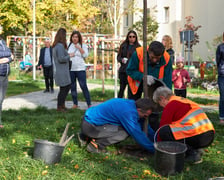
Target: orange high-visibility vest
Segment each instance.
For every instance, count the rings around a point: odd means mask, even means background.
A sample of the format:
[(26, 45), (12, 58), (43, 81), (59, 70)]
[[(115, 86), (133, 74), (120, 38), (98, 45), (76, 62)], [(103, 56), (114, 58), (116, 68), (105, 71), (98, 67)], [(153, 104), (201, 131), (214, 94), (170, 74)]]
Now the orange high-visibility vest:
[(176, 140), (183, 139), (201, 134), (211, 130), (215, 131), (214, 130), (214, 128), (211, 122), (201, 108), (195, 103), (189, 100), (182, 97), (176, 96), (172, 96), (169, 101), (169, 102), (174, 100), (178, 101), (182, 103), (189, 104), (191, 108), (191, 110), (185, 115), (180, 119), (177, 121), (173, 122), (169, 125), (173, 134), (173, 135)]
[[(136, 94), (137, 92), (141, 82), (137, 80), (132, 79), (130, 76), (128, 76), (128, 80), (129, 86), (132, 92), (132, 94)], [(143, 53), (143, 47), (138, 47), (137, 49), (136, 47), (136, 51), (139, 61), (139, 72), (144, 72), (144, 68)], [(170, 59), (170, 56), (165, 50), (163, 55), (166, 63), (166, 64), (160, 67), (159, 75), (158, 79), (162, 79), (164, 76), (164, 69), (165, 67), (168, 63)], [(147, 48), (148, 50), (148, 47)]]

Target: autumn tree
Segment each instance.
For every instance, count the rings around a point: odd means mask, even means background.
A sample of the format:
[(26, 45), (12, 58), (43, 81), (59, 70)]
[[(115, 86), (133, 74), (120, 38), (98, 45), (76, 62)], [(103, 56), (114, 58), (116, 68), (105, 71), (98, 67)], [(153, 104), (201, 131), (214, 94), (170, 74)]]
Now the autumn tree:
[[(56, 31), (59, 27), (64, 27), (69, 30), (78, 29), (81, 31), (86, 29), (86, 22), (94, 18), (94, 16), (98, 13), (98, 9), (94, 6), (95, 0), (87, 0), (89, 1), (83, 0), (36, 0), (36, 35), (45, 35), (52, 31)], [(33, 22), (33, 0), (19, 0), (15, 1), (11, 0), (0, 0), (1, 5), (0, 8), (0, 22), (5, 30), (5, 35), (31, 35), (33, 30), (32, 28)]]
[(23, 34), (27, 35), (29, 33), (30, 29), (32, 26), (32, 5), (30, 1), (26, 0), (23, 1), (23, 0), (14, 1), (10, 0), (0, 0), (0, 5), (1, 3), (0, 10), (0, 23), (3, 27), (4, 29), (5, 35), (14, 34)]
[(115, 32), (119, 27), (121, 19), (123, 16), (129, 13), (132, 13), (136, 11), (135, 6), (136, 0), (98, 0), (98, 6), (97, 6), (100, 10), (101, 13), (96, 17), (95, 18), (96, 26), (101, 33), (109, 33), (118, 34), (118, 32)]
[[(150, 42), (154, 40), (158, 32), (158, 22), (149, 14), (148, 13), (147, 20), (147, 42)], [(133, 29), (134, 30), (137, 32), (140, 40), (143, 40), (143, 17), (141, 17), (141, 19), (134, 24), (133, 25), (129, 30)]]

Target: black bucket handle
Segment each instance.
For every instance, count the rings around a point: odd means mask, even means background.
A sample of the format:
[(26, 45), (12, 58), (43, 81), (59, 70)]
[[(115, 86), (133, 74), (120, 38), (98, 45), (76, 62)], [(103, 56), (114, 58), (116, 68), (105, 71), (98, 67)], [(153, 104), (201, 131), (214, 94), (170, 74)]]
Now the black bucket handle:
[[(156, 138), (158, 133), (160, 129), (166, 126), (167, 126), (169, 125), (164, 125), (160, 127), (159, 127), (156, 131), (154, 135), (154, 143), (158, 142), (156, 140)], [(184, 144), (187, 144), (185, 142), (185, 138), (182, 140), (184, 140)], [(182, 132), (181, 131), (181, 133), (182, 133)]]

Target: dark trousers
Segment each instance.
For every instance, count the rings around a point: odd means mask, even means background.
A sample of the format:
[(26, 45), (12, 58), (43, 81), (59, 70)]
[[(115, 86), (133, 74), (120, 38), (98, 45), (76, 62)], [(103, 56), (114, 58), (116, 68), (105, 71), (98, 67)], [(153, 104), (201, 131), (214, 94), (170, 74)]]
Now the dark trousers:
[(83, 119), (82, 121), (81, 128), (81, 132), (85, 135), (96, 140), (94, 141), (102, 148), (112, 144), (118, 143), (124, 140), (129, 136), (125, 130), (120, 126), (113, 125), (109, 124), (105, 124), (101, 126), (96, 126), (87, 122), (87, 121)]
[(86, 77), (86, 71), (70, 71), (71, 81), (72, 82), (71, 87), (71, 94), (73, 99), (73, 103), (76, 105), (78, 105), (78, 100), (77, 87), (76, 80), (78, 80), (80, 87), (82, 90), (84, 96), (86, 100), (87, 105), (90, 106), (91, 104), (91, 100), (89, 91), (87, 86)]
[(118, 94), (118, 98), (123, 98), (125, 89), (128, 84), (127, 77), (127, 76), (126, 72), (119, 72), (120, 87), (119, 93)]
[[(214, 138), (214, 131), (211, 130), (201, 134), (194, 136), (183, 139), (177, 140), (179, 141), (186, 144), (189, 150), (190, 149), (197, 149), (207, 147), (213, 142)], [(164, 141), (176, 141), (172, 133), (171, 129), (168, 125), (166, 126), (165, 126), (160, 129), (158, 134), (161, 140)]]
[(53, 66), (48, 66), (50, 67), (43, 67), (43, 72), (45, 80), (46, 91), (47, 89), (48, 91), (50, 87), (52, 91), (53, 89), (54, 84), (53, 77)]
[(143, 91), (143, 80), (140, 84), (140, 85), (136, 94), (134, 94), (136, 95), (132, 94), (132, 92), (129, 86), (128, 87), (128, 99), (132, 99), (136, 101), (137, 99), (141, 98)]
[(65, 105), (65, 101), (71, 87), (71, 85), (67, 85), (67, 86), (60, 87), (57, 99), (57, 107), (59, 108), (64, 106)]
[(180, 89), (182, 90), (178, 89), (174, 89), (174, 92), (176, 96), (178, 96), (186, 98), (187, 91), (185, 90), (187, 89)]

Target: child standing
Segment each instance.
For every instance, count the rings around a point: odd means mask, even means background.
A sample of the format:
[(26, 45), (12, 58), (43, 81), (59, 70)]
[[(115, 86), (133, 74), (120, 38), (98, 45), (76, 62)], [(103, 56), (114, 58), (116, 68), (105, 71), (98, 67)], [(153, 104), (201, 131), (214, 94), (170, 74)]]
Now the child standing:
[(176, 61), (176, 68), (172, 73), (172, 80), (174, 84), (174, 92), (176, 96), (180, 96), (186, 98), (187, 92), (186, 90), (187, 84), (188, 83), (190, 82), (190, 79), (188, 71), (184, 69), (184, 58), (182, 57), (178, 57)]

